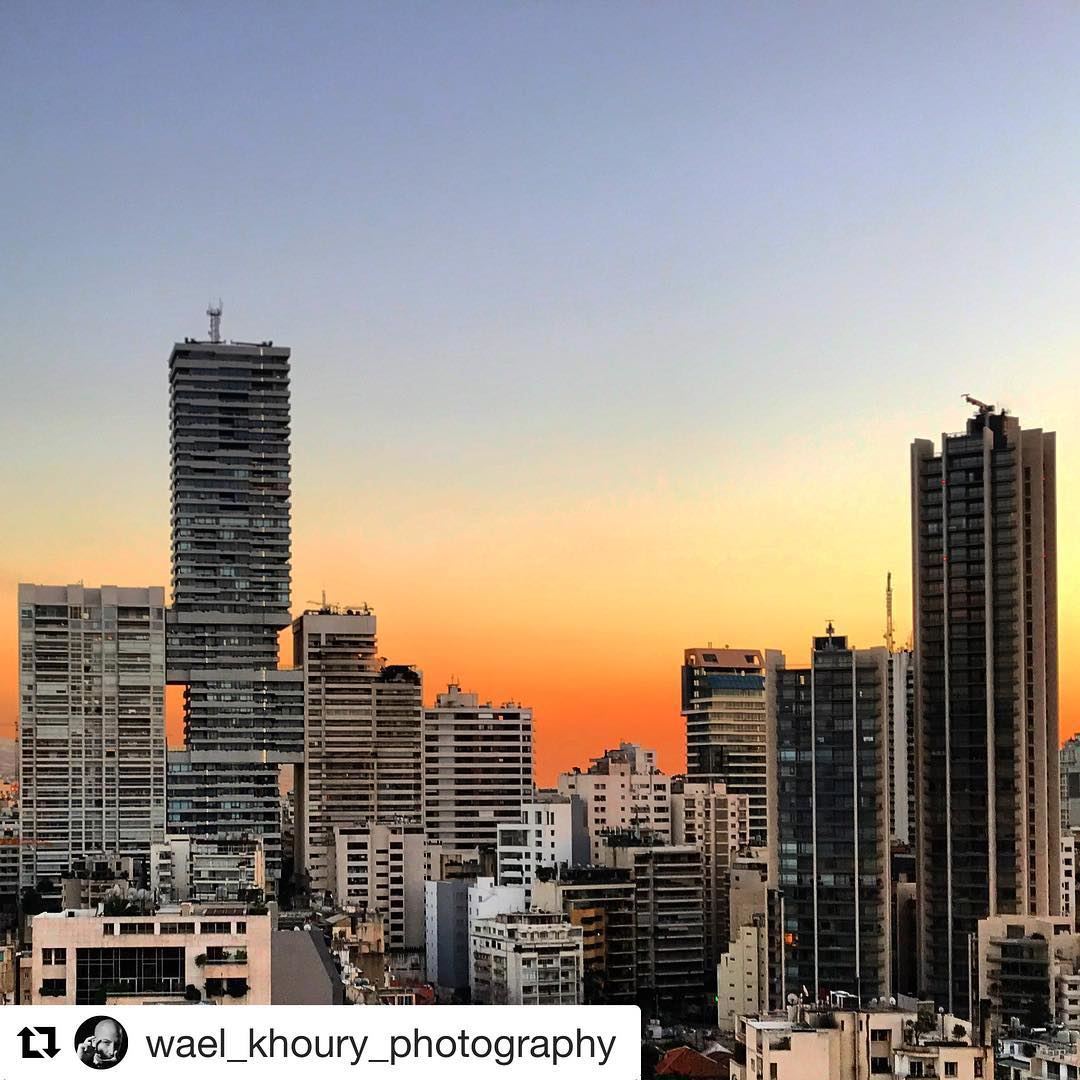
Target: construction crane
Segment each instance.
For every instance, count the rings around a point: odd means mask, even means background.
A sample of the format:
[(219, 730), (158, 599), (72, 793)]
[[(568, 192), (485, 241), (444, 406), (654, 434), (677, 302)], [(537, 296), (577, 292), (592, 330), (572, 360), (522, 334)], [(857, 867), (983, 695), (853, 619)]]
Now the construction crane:
[(981, 401), (968, 393), (962, 394), (962, 399), (978, 409), (979, 413), (988, 413), (993, 411), (994, 406)]

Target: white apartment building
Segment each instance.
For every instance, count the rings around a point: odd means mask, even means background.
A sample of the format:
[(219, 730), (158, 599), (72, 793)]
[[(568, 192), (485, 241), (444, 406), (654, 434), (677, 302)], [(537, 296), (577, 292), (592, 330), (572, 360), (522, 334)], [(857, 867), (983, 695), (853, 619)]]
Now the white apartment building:
[(496, 706), (453, 684), (437, 696), (434, 708), (425, 709), (423, 727), (423, 760), (425, 825), (429, 844), (457, 848), (495, 847), (498, 823), (519, 822), (522, 805), (533, 798), (533, 725), (531, 709), (510, 703)]
[(536, 913), (519, 913), (478, 920), (470, 935), (472, 1000), (474, 1004), (541, 1005), (576, 1005), (582, 1003), (583, 961), (582, 927), (571, 924), (562, 914)]
[(181, 905), (163, 908), (151, 915), (113, 917), (86, 910), (39, 914), (32, 921), (31, 1004), (117, 1005), (183, 1002), (190, 986), (198, 990), (201, 999), (217, 1004), (271, 1004), (271, 944), (274, 914), (251, 915), (243, 905)]
[(499, 885), (516, 885), (524, 888), (527, 902), (531, 899), (531, 888), (537, 869), (543, 866), (580, 865), (588, 862), (588, 836), (585, 826), (585, 809), (581, 799), (568, 797), (525, 803), (522, 808), (520, 820), (512, 824), (499, 824), (497, 830), (497, 876)]
[(307, 869), (313, 890), (333, 890), (335, 877), (333, 840), (336, 827), (351, 827), (372, 819), (411, 818), (422, 822), (422, 683), (419, 673), (410, 667), (388, 665), (377, 655), (375, 615), (368, 608), (342, 609), (329, 605), (305, 613), (293, 623), (294, 658), (304, 671), (304, 759), (294, 772), (297, 818), (295, 833), (296, 866)]
[(21, 885), (32, 886), (41, 878), (56, 878), (81, 858), (103, 853), (147, 859), (151, 845), (165, 833), (165, 632), (163, 588), (19, 585), (19, 696)]
[(734, 1033), (739, 1016), (755, 1016), (766, 1010), (768, 999), (768, 942), (765, 917), (761, 916), (749, 924), (736, 928), (726, 951), (720, 956), (717, 966), (717, 1026), (722, 1033)]
[(578, 795), (585, 803), (592, 863), (601, 863), (605, 835), (613, 832), (648, 829), (664, 842), (671, 839), (671, 780), (657, 768), (655, 751), (627, 743), (621, 743), (619, 748), (610, 750), (592, 761), (586, 773), (576, 769), (558, 777), (558, 791), (563, 796)]
[(339, 904), (347, 910), (378, 912), (383, 916), (386, 946), (389, 951), (423, 949), (425, 941), (424, 837), (422, 824), (401, 820), (335, 828), (336, 890)]
[(672, 842), (676, 845), (695, 845), (701, 850), (704, 881), (705, 924), (705, 956), (707, 965), (715, 966), (728, 945), (730, 928), (729, 901), (731, 865), (736, 853), (750, 843), (750, 800), (748, 795), (729, 793), (724, 783), (676, 781), (671, 794)]

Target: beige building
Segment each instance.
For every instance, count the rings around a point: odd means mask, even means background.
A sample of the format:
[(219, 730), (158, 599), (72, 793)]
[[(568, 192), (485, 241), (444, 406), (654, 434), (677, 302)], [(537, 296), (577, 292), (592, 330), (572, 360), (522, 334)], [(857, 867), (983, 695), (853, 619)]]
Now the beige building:
[(600, 864), (606, 835), (613, 832), (647, 829), (664, 841), (671, 841), (671, 780), (657, 768), (655, 751), (627, 743), (621, 743), (618, 749), (611, 749), (592, 761), (587, 773), (576, 769), (558, 776), (558, 792), (564, 796), (579, 795), (586, 805), (586, 826), (589, 834), (592, 864)]
[(138, 1004), (183, 1002), (193, 986), (201, 999), (218, 1004), (271, 1004), (271, 936), (277, 912), (252, 916), (243, 906), (182, 904), (147, 915), (112, 917), (89, 911), (66, 911), (36, 915), (32, 920), (31, 1004)]
[(386, 946), (389, 951), (424, 949), (425, 938), (424, 833), (419, 822), (397, 820), (335, 828), (336, 892), (339, 904), (347, 910), (380, 913), (384, 918)]
[[(873, 1075), (902, 1080), (921, 1078), (968, 1080), (991, 1080), (994, 1074), (993, 1048), (971, 1044), (969, 1028), (952, 1017), (944, 1018), (945, 1036), (935, 1029), (921, 1032), (918, 1013), (894, 1009), (852, 1011), (835, 1008), (806, 1009), (792, 1006), (789, 1015), (739, 1019), (736, 1052), (731, 1065), (731, 1080), (863, 1080)], [(964, 1028), (964, 1037), (950, 1037), (954, 1028)]]
[(750, 801), (748, 795), (731, 793), (721, 782), (695, 782), (678, 780), (673, 783), (671, 799), (672, 841), (675, 845), (691, 844), (698, 847), (702, 856), (704, 896), (706, 966), (715, 966), (727, 947), (730, 933), (729, 900), (731, 866), (736, 853), (750, 842)]
[(1071, 918), (1064, 916), (997, 916), (981, 920), (977, 928), (975, 957), (978, 971), (977, 986), (978, 1000), (988, 1004), (988, 1018), (994, 1032), (1006, 1030), (1014, 1016), (1026, 1028), (1046, 1027), (1051, 1021), (1073, 1030), (1080, 1030), (1080, 935), (1073, 932)]
[(205, 837), (172, 834), (159, 843), (152, 845), (150, 861), (150, 888), (161, 903), (232, 901), (248, 901), (266, 894), (266, 865), (264, 844), (260, 837), (239, 838)]

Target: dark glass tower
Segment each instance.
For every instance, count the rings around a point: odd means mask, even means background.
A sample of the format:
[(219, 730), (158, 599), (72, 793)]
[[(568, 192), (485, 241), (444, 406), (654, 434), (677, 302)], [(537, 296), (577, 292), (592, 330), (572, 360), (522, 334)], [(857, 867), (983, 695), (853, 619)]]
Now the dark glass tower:
[(778, 842), (770, 846), (771, 876), (783, 894), (786, 985), (793, 993), (805, 986), (815, 1000), (832, 990), (852, 993), (864, 1003), (891, 991), (888, 740), (888, 651), (883, 647), (860, 650), (849, 648), (846, 637), (833, 635), (814, 638), (810, 668), (786, 668), (782, 653), (767, 652), (769, 707), (775, 723), (775, 752), (770, 755), (770, 833)]
[(1017, 418), (971, 399), (977, 410), (963, 433), (943, 435), (939, 453), (928, 439), (913, 442), (911, 460), (915, 653), (915, 693), (920, 990), (958, 1016), (969, 1010), (969, 938), (981, 918), (997, 914), (1055, 914), (1060, 903), (1055, 468), (1055, 435), (1021, 428)]

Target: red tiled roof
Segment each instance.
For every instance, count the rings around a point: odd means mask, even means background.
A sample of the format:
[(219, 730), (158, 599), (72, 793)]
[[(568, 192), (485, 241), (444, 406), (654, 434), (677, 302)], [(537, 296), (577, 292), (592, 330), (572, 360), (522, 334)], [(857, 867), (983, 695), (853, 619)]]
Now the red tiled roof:
[(717, 1061), (710, 1058), (689, 1047), (683, 1046), (668, 1051), (656, 1066), (655, 1076), (673, 1076), (693, 1078), (703, 1080), (726, 1080), (729, 1076), (729, 1068), (727, 1060)]

